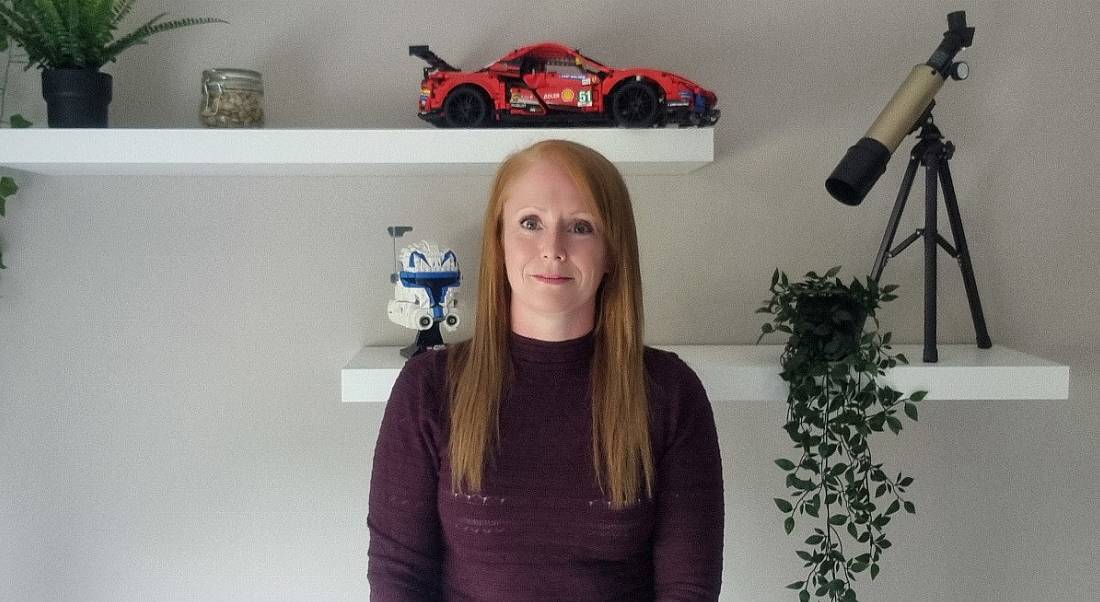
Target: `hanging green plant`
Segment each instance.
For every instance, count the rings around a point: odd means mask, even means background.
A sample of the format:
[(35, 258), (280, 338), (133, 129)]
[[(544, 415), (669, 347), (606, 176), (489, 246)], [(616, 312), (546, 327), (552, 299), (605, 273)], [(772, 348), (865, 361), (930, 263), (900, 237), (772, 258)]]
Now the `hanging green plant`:
[[(0, 76), (0, 124), (13, 128), (24, 128), (32, 126), (32, 123), (19, 114), (13, 114), (10, 118), (6, 117), (6, 106), (8, 81), (11, 67), (16, 64), (26, 64), (25, 57), (17, 56), (14, 50), (10, 45), (6, 34), (0, 30), (0, 52), (4, 52), (3, 72)], [(0, 179), (0, 217), (4, 217), (6, 213), (6, 201), (18, 191), (18, 187), (12, 177), (3, 175)], [(0, 247), (0, 269), (6, 269), (3, 260), (3, 251)]]
[(774, 315), (771, 321), (763, 324), (759, 341), (769, 333), (785, 333), (788, 338), (781, 357), (781, 376), (788, 386), (786, 431), (797, 451), (793, 459), (780, 458), (774, 462), (785, 472), (789, 496), (773, 499), (785, 516), (783, 529), (791, 535), (798, 520), (808, 517), (816, 524), (796, 555), (805, 562), (807, 576), (789, 585), (803, 602), (814, 598), (848, 602), (857, 600), (853, 587), (857, 574), (869, 569), (871, 580), (878, 576), (882, 552), (891, 546), (884, 529), (898, 510), (915, 513), (914, 503), (902, 497), (914, 479), (899, 473), (893, 477), (873, 458), (869, 440), (872, 434), (888, 429), (896, 434), (903, 430), (899, 412), (917, 421), (917, 404), (927, 393), (919, 390), (908, 397), (879, 381), (887, 370), (909, 362), (903, 354), (890, 354), (891, 333), (882, 331), (875, 313), (881, 304), (896, 298), (893, 285), (882, 287), (868, 277), (863, 284), (856, 278), (847, 286), (837, 277), (839, 265), (820, 275), (809, 271), (803, 281), (791, 283), (785, 273), (774, 271), (770, 289), (772, 295), (757, 312)]

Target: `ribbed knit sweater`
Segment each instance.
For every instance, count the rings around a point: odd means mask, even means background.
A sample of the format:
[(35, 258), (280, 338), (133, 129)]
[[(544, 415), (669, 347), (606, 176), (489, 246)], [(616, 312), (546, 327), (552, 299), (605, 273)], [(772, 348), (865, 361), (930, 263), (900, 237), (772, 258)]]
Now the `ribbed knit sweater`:
[(656, 465), (655, 496), (620, 510), (612, 509), (599, 489), (592, 464), (590, 370), (593, 347), (592, 335), (565, 342), (545, 342), (512, 335), (511, 348), (515, 379), (500, 404), (500, 439), (495, 461), (488, 467), (481, 491), (468, 495), (451, 493), (447, 413), (446, 350), (423, 353), (406, 363), (392, 391), (377, 440), (369, 497), (369, 577), (372, 600), (431, 600), (480, 601), (717, 600), (721, 584), (723, 528), (723, 488), (720, 456), (712, 410), (701, 383), (692, 370), (672, 353), (646, 348), (643, 362), (650, 380), (651, 437)]

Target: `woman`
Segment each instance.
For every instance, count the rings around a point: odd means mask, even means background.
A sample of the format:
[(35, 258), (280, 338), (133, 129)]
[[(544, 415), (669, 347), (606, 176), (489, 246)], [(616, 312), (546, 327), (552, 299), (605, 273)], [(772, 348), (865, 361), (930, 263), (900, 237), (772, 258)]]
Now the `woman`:
[(641, 286), (635, 227), (627, 188), (616, 168), (596, 151), (572, 142), (542, 141), (509, 157), (496, 172), (484, 224), (476, 320), (473, 339), (410, 359), (395, 383), (377, 440), (369, 503), (369, 571), (372, 600), (717, 600), (722, 570), (723, 498), (721, 466), (713, 415), (704, 390), (695, 374), (674, 354), (643, 347)]

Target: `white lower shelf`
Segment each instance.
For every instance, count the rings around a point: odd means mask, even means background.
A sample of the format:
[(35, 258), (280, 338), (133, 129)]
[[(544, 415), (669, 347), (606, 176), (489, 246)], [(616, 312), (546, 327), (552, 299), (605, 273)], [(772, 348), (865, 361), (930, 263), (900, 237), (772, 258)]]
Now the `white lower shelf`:
[[(899, 366), (888, 372), (884, 381), (905, 394), (918, 390), (928, 390), (927, 400), (1044, 400), (1067, 399), (1069, 392), (1069, 367), (999, 346), (983, 350), (971, 345), (938, 345), (939, 363), (925, 364), (920, 361), (922, 349), (921, 345), (895, 345), (892, 352), (904, 354), (912, 364)], [(712, 401), (752, 401), (785, 400), (787, 396), (786, 384), (779, 378), (781, 345), (743, 346), (689, 346), (656, 346), (676, 353), (699, 375)], [(365, 347), (342, 371), (342, 398), (344, 402), (385, 402), (405, 360), (399, 354), (399, 347)]]
[(688, 173), (714, 161), (714, 128), (524, 128), (444, 129), (428, 128), (405, 129), (0, 129), (0, 167), (43, 175), (338, 176), (490, 175), (507, 155), (537, 141), (550, 138), (568, 139), (598, 149), (626, 175), (663, 175)]

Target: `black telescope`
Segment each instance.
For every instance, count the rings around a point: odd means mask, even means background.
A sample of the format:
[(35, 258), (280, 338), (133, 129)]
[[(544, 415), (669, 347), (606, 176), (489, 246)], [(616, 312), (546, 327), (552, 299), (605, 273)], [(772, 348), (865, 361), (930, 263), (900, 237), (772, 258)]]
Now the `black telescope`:
[(859, 204), (884, 172), (890, 158), (903, 139), (923, 122), (934, 105), (934, 97), (948, 77), (958, 80), (965, 79), (968, 73), (966, 63), (955, 63), (954, 58), (958, 52), (970, 46), (973, 40), (974, 27), (967, 27), (965, 11), (957, 11), (947, 14), (948, 28), (941, 42), (926, 63), (916, 65), (862, 138), (850, 148), (826, 181), (826, 190), (840, 202), (854, 206)]

